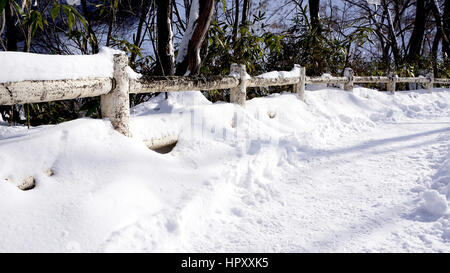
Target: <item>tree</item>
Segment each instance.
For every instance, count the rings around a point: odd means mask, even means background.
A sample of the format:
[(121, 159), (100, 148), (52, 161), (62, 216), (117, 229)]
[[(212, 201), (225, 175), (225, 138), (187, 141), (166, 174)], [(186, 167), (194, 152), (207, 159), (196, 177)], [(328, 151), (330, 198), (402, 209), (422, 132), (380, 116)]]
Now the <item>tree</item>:
[(442, 50), (446, 58), (450, 58), (450, 10), (450, 0), (445, 0), (444, 7), (443, 19), (444, 32), (446, 36), (448, 39), (444, 39), (442, 45)]
[(242, 21), (242, 25), (246, 25), (249, 16), (249, 12), (250, 8), (251, 0), (244, 0), (243, 5), (242, 18), (241, 23)]
[(12, 3), (11, 5), (10, 0), (7, 0), (4, 8), (5, 13), (6, 29), (6, 50), (11, 51), (16, 51), (18, 50), (17, 45), (17, 29), (15, 23), (14, 9)]
[(425, 32), (426, 17), (428, 16), (428, 8), (425, 4), (425, 0), (416, 0), (416, 8), (414, 26), (409, 43), (409, 51), (407, 57), (407, 61), (412, 61), (416, 60), (419, 56), (421, 51), (422, 46)]
[(320, 14), (319, 15), (320, 5), (320, 0), (309, 0), (310, 21), (313, 33), (320, 35), (321, 31)]
[(239, 15), (240, 11), (239, 0), (235, 0), (235, 17), (233, 27), (233, 42), (236, 41), (238, 33), (239, 25)]
[(444, 30), (443, 21), (439, 6), (437, 2), (437, 0), (431, 0), (430, 3), (432, 12), (435, 19), (436, 29), (436, 33), (433, 41), (431, 55), (432, 53), (433, 63), (433, 69), (437, 74), (438, 72), (437, 64), (438, 62), (438, 51), (439, 45), (442, 39), (442, 47), (444, 50), (444, 45), (447, 40), (448, 42), (448, 38), (446, 35)]
[(312, 48), (312, 56), (314, 71), (315, 74), (322, 74), (325, 70), (325, 66), (323, 53), (323, 43), (324, 41), (322, 35), (322, 30), (319, 11), (320, 9), (320, 0), (309, 0), (309, 8), (310, 18), (311, 34), (310, 45)]
[(214, 0), (193, 0), (191, 4), (188, 26), (182, 40), (178, 53), (177, 60), (176, 75), (195, 75), (199, 74), (201, 65), (200, 50), (210, 26), (211, 20), (214, 10)]
[(172, 19), (172, 0), (156, 0), (157, 8), (157, 53), (156, 51), (157, 58), (157, 62), (155, 74), (165, 76), (174, 74), (174, 57), (173, 42)]
[(233, 32), (233, 42), (236, 42), (238, 35), (240, 27), (240, 26), (244, 26), (248, 23), (248, 19), (250, 4), (250, 0), (243, 0), (242, 8), (241, 21), (239, 24), (240, 8), (240, 2), (239, 0), (235, 0), (235, 15), (232, 34)]

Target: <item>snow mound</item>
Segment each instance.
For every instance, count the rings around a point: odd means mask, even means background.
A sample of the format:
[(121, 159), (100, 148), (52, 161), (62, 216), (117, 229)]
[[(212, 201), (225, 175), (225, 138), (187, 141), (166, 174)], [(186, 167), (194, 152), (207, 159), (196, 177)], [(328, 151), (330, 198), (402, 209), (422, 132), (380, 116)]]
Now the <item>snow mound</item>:
[(447, 206), (447, 201), (446, 197), (435, 190), (429, 190), (422, 193), (422, 208), (429, 213), (434, 216), (442, 216), (446, 213), (448, 205)]

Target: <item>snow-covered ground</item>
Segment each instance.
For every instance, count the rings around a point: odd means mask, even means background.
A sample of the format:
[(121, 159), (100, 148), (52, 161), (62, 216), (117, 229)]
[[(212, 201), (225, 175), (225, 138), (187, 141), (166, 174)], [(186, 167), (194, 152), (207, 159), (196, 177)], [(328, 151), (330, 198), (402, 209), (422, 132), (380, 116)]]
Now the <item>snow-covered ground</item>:
[[(6, 123), (0, 123), (0, 251), (72, 251), (95, 252), (111, 251), (318, 252), (450, 252), (450, 170), (450, 89), (436, 89), (431, 95), (422, 90), (392, 94), (356, 87), (353, 94), (332, 88), (306, 92), (307, 104), (301, 102), (295, 94), (285, 93), (248, 101), (246, 110), (229, 103), (210, 103), (198, 92), (171, 93), (168, 102), (159, 97), (132, 109), (132, 138), (124, 137), (113, 130), (108, 121), (81, 119), (54, 126), (42, 126), (28, 130), (23, 127), (8, 127)], [(146, 148), (142, 140), (177, 134), (179, 141), (173, 151), (167, 154), (160, 154)], [(22, 192), (14, 184), (30, 174), (36, 178), (36, 188)], [(46, 174), (48, 169), (53, 169), (53, 177)]]

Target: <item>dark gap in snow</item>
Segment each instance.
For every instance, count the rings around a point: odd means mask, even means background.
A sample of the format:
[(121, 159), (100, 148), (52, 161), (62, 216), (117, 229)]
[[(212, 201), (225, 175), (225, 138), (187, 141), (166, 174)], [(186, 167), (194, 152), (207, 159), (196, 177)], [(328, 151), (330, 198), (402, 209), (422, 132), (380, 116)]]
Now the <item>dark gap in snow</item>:
[(161, 154), (167, 154), (171, 152), (174, 148), (176, 146), (177, 142), (158, 148), (154, 149), (150, 149)]

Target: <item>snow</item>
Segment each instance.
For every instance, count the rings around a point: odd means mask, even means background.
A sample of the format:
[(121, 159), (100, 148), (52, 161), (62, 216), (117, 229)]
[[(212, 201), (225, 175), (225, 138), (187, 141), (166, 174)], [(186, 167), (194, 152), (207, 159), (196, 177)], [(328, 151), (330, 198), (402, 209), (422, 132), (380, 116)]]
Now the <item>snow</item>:
[(136, 72), (129, 66), (127, 66), (126, 69), (126, 71), (128, 75), (129, 79), (136, 80), (142, 77), (142, 74)]
[[(90, 55), (51, 55), (31, 53), (0, 51), (0, 60), (2, 71), (0, 75), (0, 83), (7, 82), (13, 82), (29, 80), (51, 80), (74, 79), (105, 77), (113, 77), (113, 55), (122, 52), (120, 51), (105, 47), (102, 47), (98, 54)], [(136, 79), (140, 76), (129, 68), (127, 71), (132, 79)]]
[(261, 74), (262, 75), (255, 76), (258, 78), (270, 79), (285, 78), (298, 78), (300, 75), (300, 67), (295, 66), (291, 71), (273, 71)]
[(367, 0), (368, 5), (369, 4), (380, 5), (381, 3), (381, 1), (379, 0)]
[[(441, 193), (445, 195), (446, 195), (447, 199), (450, 199), (450, 158), (448, 158), (442, 162), (441, 166), (433, 178), (433, 182), (432, 187), (439, 191)], [(450, 151), (447, 152), (450, 154)]]
[[(241, 77), (240, 73), (239, 73), (235, 71), (231, 71), (229, 75), (230, 76), (240, 80), (241, 78)], [(251, 77), (246, 71), (242, 78), (242, 80), (250, 80), (251, 78)], [(276, 75), (273, 77), (277, 77)], [(261, 76), (256, 76), (258, 77), (262, 76), (260, 75)], [(264, 75), (263, 73), (262, 75)]]
[(450, 240), (450, 227), (446, 229), (443, 234), (444, 239), (448, 240), (449, 242)]
[(80, 5), (80, 0), (66, 0), (65, 2), (69, 5), (75, 6)]
[[(0, 125), (0, 252), (52, 252), (56, 251), (71, 252), (167, 252), (450, 252), (450, 214), (448, 210), (450, 177), (450, 89), (436, 89), (430, 94), (425, 90), (391, 93), (355, 87), (353, 93), (335, 89), (324, 89), (306, 92), (307, 103), (302, 102), (295, 94), (285, 92), (247, 101), (245, 110), (235, 104), (210, 102), (199, 92), (172, 92), (166, 101), (163, 94), (132, 109), (131, 128), (134, 138), (127, 138), (114, 131), (107, 120), (80, 119), (52, 126), (27, 127)], [(146, 148), (142, 140), (162, 137), (166, 135), (178, 135), (178, 143), (169, 154), (160, 154)], [(36, 178), (36, 188), (22, 192), (13, 184), (30, 175)], [(55, 171), (53, 177), (46, 174), (47, 169)]]
[(422, 207), (429, 213), (433, 215), (440, 216), (444, 215), (447, 210), (447, 201), (446, 197), (435, 190), (429, 190), (422, 193), (423, 202)]

